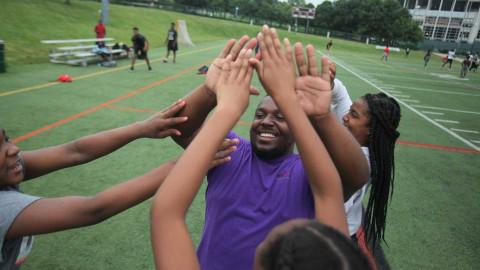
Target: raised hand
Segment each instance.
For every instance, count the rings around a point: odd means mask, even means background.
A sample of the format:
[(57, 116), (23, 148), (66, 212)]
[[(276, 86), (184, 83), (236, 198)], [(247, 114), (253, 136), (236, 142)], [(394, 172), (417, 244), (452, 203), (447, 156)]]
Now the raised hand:
[(295, 56), (299, 75), (295, 82), (295, 90), (299, 101), (306, 114), (311, 117), (322, 117), (329, 113), (332, 93), (332, 85), (336, 70), (336, 66), (330, 64), (327, 57), (321, 57), (322, 65), (321, 73), (320, 75), (316, 61), (314, 46), (308, 44), (306, 48), (308, 62), (305, 60), (301, 43), (295, 43)]
[[(238, 55), (242, 48), (251, 49), (255, 47), (257, 43), (256, 39), (251, 39), (246, 35), (242, 36), (238, 42), (233, 39), (229, 40), (223, 49), (217, 57), (210, 66), (206, 76), (205, 84), (208, 90), (215, 93), (215, 86), (219, 80), (223, 65), (228, 55), (231, 55), (233, 61), (235, 61)], [(253, 87), (250, 88), (250, 93), (256, 95), (259, 93), (257, 89)]]
[(284, 48), (283, 50), (275, 29), (271, 29), (265, 25), (258, 37), (261, 54), (261, 61), (257, 58), (253, 58), (249, 61), (254, 65), (262, 84), (265, 89), (272, 97), (281, 94), (291, 94), (284, 91), (293, 91), (295, 83), (295, 72), (293, 62), (292, 49), (288, 39), (284, 39)]
[(180, 131), (172, 127), (184, 122), (187, 120), (187, 117), (174, 117), (177, 113), (185, 107), (186, 102), (183, 100), (179, 100), (174, 103), (162, 111), (155, 114), (149, 118), (145, 120), (138, 123), (142, 131), (143, 137), (154, 138), (162, 138), (170, 136), (177, 136), (181, 135)]
[(219, 80), (215, 87), (215, 91), (217, 96), (217, 108), (228, 108), (233, 110), (240, 115), (244, 112), (248, 105), (249, 99), (249, 90), (254, 68), (249, 64), (249, 60), (252, 50), (250, 49), (242, 49), (234, 62), (232, 56), (228, 55), (223, 65)]

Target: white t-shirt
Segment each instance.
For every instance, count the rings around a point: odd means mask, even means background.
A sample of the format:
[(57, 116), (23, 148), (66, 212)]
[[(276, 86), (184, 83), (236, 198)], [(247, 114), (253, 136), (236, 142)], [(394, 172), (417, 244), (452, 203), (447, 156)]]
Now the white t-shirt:
[(453, 59), (455, 55), (455, 51), (449, 51), (448, 54), (447, 59)]
[[(362, 205), (363, 199), (368, 189), (368, 186), (370, 182), (370, 178), (367, 183), (360, 189), (353, 194), (348, 201), (344, 203), (344, 205), (347, 217), (347, 222), (350, 235), (356, 234), (362, 223)], [(336, 79), (334, 81), (334, 87), (332, 91), (332, 99), (331, 110), (335, 115), (338, 121), (343, 124), (342, 118), (349, 110), (352, 103), (351, 99), (346, 88), (340, 80)], [(367, 147), (362, 147), (362, 150), (367, 160), (370, 169), (369, 158), (369, 151)]]

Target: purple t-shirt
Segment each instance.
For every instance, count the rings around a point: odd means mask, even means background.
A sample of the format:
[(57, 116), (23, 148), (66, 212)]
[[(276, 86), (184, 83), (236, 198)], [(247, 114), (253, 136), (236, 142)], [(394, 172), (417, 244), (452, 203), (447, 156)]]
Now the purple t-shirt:
[(239, 138), (240, 142), (237, 151), (231, 154), (232, 161), (211, 170), (208, 174), (208, 185), (206, 193), (206, 212), (204, 229), (202, 237), (197, 253), (203, 270), (245, 270), (252, 269), (255, 249), (275, 226), (293, 218), (314, 218), (314, 208), (313, 199), (304, 168), (299, 156), (295, 154), (288, 155), (272, 160), (262, 160), (253, 153), (251, 143), (230, 131), (227, 138)]

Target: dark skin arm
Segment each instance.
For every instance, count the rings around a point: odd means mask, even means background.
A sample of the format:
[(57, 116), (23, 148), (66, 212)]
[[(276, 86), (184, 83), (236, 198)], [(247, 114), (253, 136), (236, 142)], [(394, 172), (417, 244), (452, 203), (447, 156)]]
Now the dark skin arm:
[(122, 127), (105, 131), (95, 134), (83, 137), (71, 142), (56, 146), (30, 151), (23, 152), (23, 158), (26, 170), (25, 180), (32, 179), (52, 172), (61, 169), (87, 163), (98, 158), (106, 155), (118, 149), (132, 141), (141, 138), (163, 138), (174, 135), (180, 135), (180, 132), (172, 127), (187, 120), (187, 118), (181, 117), (172, 117), (185, 106), (185, 101), (181, 100), (176, 102), (164, 110), (156, 114), (145, 120)]
[[(219, 79), (223, 64), (226, 60), (227, 55), (231, 55), (233, 61), (235, 60), (242, 48), (249, 49), (254, 48), (256, 44), (256, 39), (249, 40), (249, 36), (244, 36), (237, 41), (235, 40), (229, 40), (223, 49), (210, 66), (204, 83), (198, 87), (185, 97), (183, 98), (187, 104), (183, 110), (181, 110), (178, 116), (187, 116), (189, 121), (175, 126), (181, 133), (183, 135), (172, 137), (175, 142), (184, 148), (188, 146), (210, 112), (217, 104), (215, 92), (215, 86)], [(253, 88), (250, 88), (250, 94), (258, 94), (257, 90)]]
[(302, 44), (297, 43), (295, 46), (295, 55), (299, 76), (296, 81), (295, 89), (299, 100), (304, 110), (307, 114), (317, 133), (323, 142), (337, 168), (342, 180), (344, 196), (345, 201), (368, 181), (369, 173), (368, 164), (360, 145), (347, 129), (338, 122), (330, 111), (330, 106), (321, 101), (330, 93), (330, 81), (336, 70), (330, 70), (330, 78), (320, 76), (316, 61), (314, 49), (310, 44), (306, 47), (308, 62), (304, 59)]

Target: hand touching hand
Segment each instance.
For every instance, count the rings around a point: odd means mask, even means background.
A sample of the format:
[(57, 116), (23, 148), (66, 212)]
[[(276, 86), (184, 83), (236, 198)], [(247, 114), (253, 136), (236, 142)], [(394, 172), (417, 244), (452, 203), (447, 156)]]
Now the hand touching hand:
[(308, 63), (305, 60), (301, 43), (297, 43), (295, 46), (295, 55), (299, 76), (296, 80), (295, 85), (295, 90), (299, 101), (306, 114), (311, 117), (321, 117), (329, 113), (332, 93), (332, 82), (334, 78), (335, 67), (333, 65), (331, 71), (327, 56), (321, 58), (322, 66), (321, 74), (319, 74), (315, 54), (314, 47), (310, 45), (306, 47)]
[(180, 131), (172, 127), (177, 125), (186, 121), (188, 117), (174, 117), (179, 111), (183, 109), (186, 104), (184, 100), (179, 100), (168, 107), (162, 111), (155, 114), (149, 118), (145, 120), (138, 123), (142, 131), (143, 137), (154, 138), (163, 138), (174, 135), (177, 136), (181, 135)]
[[(233, 39), (229, 40), (223, 49), (217, 57), (212, 63), (209, 68), (206, 77), (205, 84), (208, 90), (215, 93), (215, 86), (218, 82), (223, 65), (226, 60), (227, 55), (231, 55), (233, 62), (237, 59), (238, 55), (242, 48), (251, 49), (255, 47), (257, 42), (256, 39), (249, 40), (249, 37), (245, 35), (237, 42), (237, 41)], [(250, 93), (254, 95), (258, 95), (259, 91), (254, 87), (250, 87)]]
[(249, 99), (249, 90), (254, 68), (249, 64), (249, 60), (252, 50), (250, 49), (242, 49), (234, 62), (232, 56), (228, 55), (223, 65), (219, 80), (215, 87), (215, 91), (217, 95), (217, 108), (224, 108), (235, 109), (235, 111), (239, 116), (244, 112), (248, 105)]
[(279, 95), (290, 94), (294, 97), (295, 73), (293, 61), (292, 49), (288, 39), (284, 39), (284, 48), (283, 50), (275, 29), (271, 29), (265, 25), (258, 37), (261, 54), (261, 60), (253, 58), (249, 61), (254, 65), (263, 86), (269, 95), (273, 97)]
[(240, 144), (239, 143), (239, 140), (235, 138), (236, 139), (228, 139), (228, 138), (223, 141), (214, 157), (213, 161), (211, 162), (210, 169), (211, 169), (218, 166), (228, 162), (231, 160), (230, 154), (237, 150), (236, 145)]

